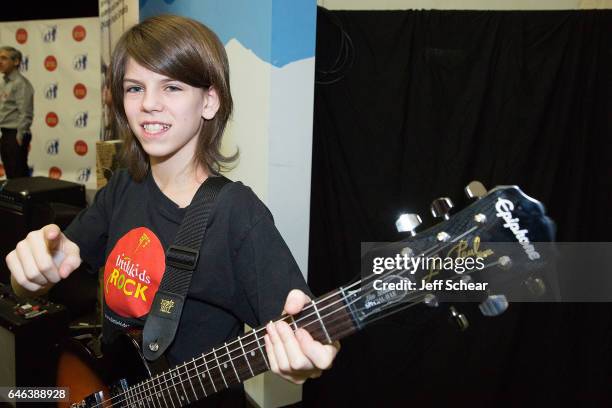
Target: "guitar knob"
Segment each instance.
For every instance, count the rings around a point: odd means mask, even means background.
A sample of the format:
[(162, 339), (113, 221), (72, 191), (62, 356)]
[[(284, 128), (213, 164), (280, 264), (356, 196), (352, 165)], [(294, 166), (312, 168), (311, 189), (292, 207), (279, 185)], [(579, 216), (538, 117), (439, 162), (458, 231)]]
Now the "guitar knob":
[(437, 218), (443, 217), (446, 221), (450, 218), (449, 214), (451, 209), (453, 208), (453, 204), (450, 198), (446, 197), (441, 197), (434, 200), (431, 205), (431, 212), (434, 217)]
[(420, 226), (422, 222), (421, 218), (418, 214), (404, 213), (399, 216), (396, 222), (396, 227), (398, 232), (410, 232), (411, 236), (415, 236), (416, 234), (415, 230)]
[(472, 199), (477, 198), (475, 199), (479, 199), (487, 195), (487, 191), (483, 184), (479, 181), (472, 181), (466, 186), (464, 190), (468, 198)]
[(485, 316), (491, 317), (500, 315), (505, 312), (508, 308), (509, 304), (506, 296), (502, 295), (491, 295), (485, 300), (479, 304), (479, 308), (482, 314)]
[(453, 306), (452, 305), (449, 309), (450, 313), (450, 316), (453, 321), (461, 331), (465, 331), (469, 326), (469, 322), (465, 315), (461, 313)]

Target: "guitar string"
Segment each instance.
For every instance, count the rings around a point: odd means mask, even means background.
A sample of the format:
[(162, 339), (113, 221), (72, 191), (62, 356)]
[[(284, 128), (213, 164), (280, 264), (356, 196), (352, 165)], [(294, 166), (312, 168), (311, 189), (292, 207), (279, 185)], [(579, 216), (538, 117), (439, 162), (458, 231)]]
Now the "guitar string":
[[(340, 299), (333, 302), (320, 308), (319, 311), (322, 311), (331, 307), (338, 303), (343, 302), (347, 298), (339, 291), (331, 293), (325, 297), (320, 299), (316, 299), (304, 308), (302, 312), (307, 312), (309, 309), (314, 307), (312, 303), (319, 303), (332, 298), (335, 296), (340, 295)], [(203, 371), (210, 373), (209, 374), (211, 381), (214, 381), (214, 377), (210, 376), (212, 370), (218, 368), (220, 372), (221, 362), (220, 364), (218, 357), (230, 356), (224, 364), (231, 362), (241, 357), (246, 358), (246, 354), (240, 355), (232, 359), (231, 353), (238, 350), (238, 348), (231, 350), (227, 347), (239, 341), (235, 340), (223, 346), (229, 351), (222, 355), (216, 357), (218, 365)], [(188, 380), (191, 378), (196, 378), (196, 376), (189, 377), (188, 371), (191, 370), (186, 368), (187, 361), (185, 363), (157, 376), (162, 376), (166, 377), (172, 373), (172, 371), (176, 371), (179, 377), (181, 383)], [(366, 281), (371, 278), (381, 277), (385, 275), (389, 275), (400, 270), (396, 268), (385, 272), (379, 275), (369, 275), (362, 280), (359, 280), (341, 289), (347, 290)], [(255, 341), (243, 344), (243, 346), (249, 345), (259, 341), (263, 336), (258, 338), (256, 333), (265, 331), (265, 326), (254, 330), (244, 336), (241, 340), (253, 334), (255, 335)], [(478, 227), (474, 227), (461, 234), (440, 249), (442, 250), (459, 240), (470, 233)], [(129, 388), (130, 390), (134, 390), (145, 385), (154, 379), (148, 379)], [(182, 378), (179, 370), (181, 366), (185, 366), (185, 372), (188, 376), (187, 380), (182, 380)], [(419, 256), (425, 256), (425, 253), (437, 251), (438, 244), (437, 244), (420, 254)], [(317, 312), (302, 316), (296, 320), (296, 323), (302, 321), (308, 317), (315, 316)], [(128, 390), (100, 403), (94, 407), (118, 397), (122, 397)], [(198, 359), (202, 358), (206, 364), (206, 357), (214, 352), (210, 352), (199, 357)], [(324, 316), (326, 317), (339, 311), (344, 310), (344, 306)], [(303, 325), (302, 327), (317, 323), (321, 323), (319, 319)], [(359, 294), (356, 300), (355, 300), (346, 306), (353, 304), (366, 294)], [(401, 273), (411, 272), (410, 268), (401, 271)], [(249, 352), (263, 348), (258, 345), (255, 349), (249, 350)], [(290, 316), (285, 316), (276, 321), (284, 320)], [(146, 390), (137, 391), (138, 395), (147, 391)], [(168, 380), (164, 379), (164, 384), (168, 384)], [(163, 391), (170, 389), (170, 387), (160, 390)], [(412, 298), (407, 300), (417, 299), (417, 297)], [(155, 388), (154, 387), (147, 387), (147, 389)], [(194, 366), (196, 371), (198, 366)]]
[[(334, 302), (324, 306), (325, 307), (320, 308), (321, 311), (329, 308), (340, 302), (344, 302), (344, 295), (341, 294), (339, 290), (328, 295), (324, 298), (319, 299), (314, 301), (320, 303), (326, 300), (333, 298), (335, 296), (340, 295), (341, 299), (337, 300)], [(249, 350), (249, 352), (263, 348), (259, 344), (259, 339), (264, 337), (257, 337), (257, 333), (265, 331), (265, 326), (258, 329), (253, 330), (253, 333), (249, 333), (244, 337), (250, 336), (251, 334), (255, 335), (255, 340), (242, 345), (249, 345), (257, 342), (258, 344), (255, 349)], [(180, 366), (178, 366), (170, 370), (165, 373), (158, 375), (164, 377), (164, 385), (167, 385), (170, 380), (165, 378), (169, 376), (174, 377), (175, 375), (173, 371), (177, 372), (181, 379), (181, 375), (179, 371)], [(208, 372), (212, 382), (215, 378), (211, 375), (211, 371), (218, 368), (220, 372), (221, 364), (217, 358), (217, 366), (210, 367), (203, 371)], [(370, 275), (363, 280), (364, 281), (360, 280), (342, 289), (346, 290), (351, 288), (357, 285), (370, 278), (374, 279), (377, 275)], [(142, 387), (152, 381), (154, 379), (148, 379), (143, 382), (130, 387), (130, 390), (135, 390), (140, 387)], [(228, 347), (228, 352), (220, 357), (230, 355), (230, 358), (224, 363), (230, 362), (240, 357), (245, 357), (246, 359), (246, 354), (242, 356), (240, 354), (237, 358), (232, 358), (230, 353), (239, 349), (235, 349), (230, 352)], [(316, 315), (316, 313), (312, 313), (308, 315), (302, 316), (295, 321), (297, 322), (302, 321), (309, 317)], [(127, 393), (128, 389), (126, 391), (114, 396), (109, 399), (112, 400), (119, 397), (120, 398)], [(206, 365), (206, 357), (214, 352), (210, 352), (206, 354), (198, 358), (199, 360), (201, 357)], [(432, 252), (436, 250), (437, 245), (436, 245), (427, 251), (420, 255), (421, 256), (428, 252)], [(386, 274), (390, 274), (398, 270), (394, 269), (377, 276), (381, 276)], [(319, 323), (319, 321), (315, 320), (303, 326), (304, 327), (311, 324)], [(309, 305), (302, 311), (305, 312), (307, 311), (314, 306)], [(162, 391), (169, 390), (173, 385), (166, 387), (161, 390)], [(359, 297), (353, 302), (351, 304), (359, 300), (362, 297), (366, 295), (359, 295)], [(332, 314), (345, 308), (340, 308), (329, 314), (324, 316)], [(93, 406), (96, 407), (105, 402), (109, 400), (104, 400), (100, 404)], [(290, 316), (285, 316), (278, 320), (283, 320)], [(143, 390), (138, 392), (139, 395), (147, 390)], [(238, 341), (234, 341), (227, 344), (230, 345), (235, 343)], [(147, 389), (155, 388), (155, 386), (151, 387), (147, 387)], [(402, 273), (409, 271), (410, 270), (404, 270)], [(197, 372), (197, 365), (195, 369)], [(198, 366), (202, 368), (202, 365)], [(117, 402), (123, 402), (124, 400)]]
[[(411, 303), (407, 303), (399, 309), (394, 309), (392, 313), (396, 313), (407, 309), (412, 307), (418, 305), (424, 301), (427, 296), (427, 294), (424, 295), (420, 294), (411, 299), (412, 300), (421, 297), (418, 301)], [(339, 326), (336, 326), (336, 332), (335, 336), (342, 339), (343, 334), (347, 333), (349, 334), (354, 331), (354, 327), (350, 321), (345, 322), (350, 323), (348, 327), (339, 331), (337, 330)], [(195, 378), (200, 374), (197, 374), (198, 370), (194, 363), (196, 374), (190, 377), (189, 373), (192, 369), (187, 368), (185, 362), (185, 373), (188, 377), (184, 379), (180, 376), (180, 383), (188, 381), (193, 378)], [(149, 398), (153, 399), (154, 393), (156, 397), (158, 393), (169, 390), (171, 388), (169, 387), (161, 390), (155, 391), (150, 396), (146, 396), (146, 391), (152, 389), (150, 388), (142, 391), (145, 393), (144, 398), (137, 400), (136, 403), (138, 403)], [(369, 323), (372, 323), (383, 318), (387, 317), (390, 312), (387, 312), (387, 314), (383, 314), (369, 321)], [(498, 261), (485, 265), (485, 269), (499, 264), (499, 261)], [(327, 317), (341, 310), (337, 309), (323, 316), (323, 318)], [(209, 378), (213, 381), (219, 378), (219, 376), (210, 375), (209, 372)], [(198, 396), (193, 386), (192, 387), (193, 392), (196, 397), (196, 401), (202, 396)], [(460, 279), (462, 275), (458, 275), (450, 278), (449, 280)], [(234, 361), (240, 357), (246, 358), (246, 353), (233, 358)], [(315, 321), (307, 323), (304, 327), (309, 326), (307, 325), (318, 323)], [(238, 370), (242, 373), (244, 372), (248, 374), (248, 370), (244, 369)], [(339, 319), (335, 319), (328, 322), (328, 323), (332, 323)], [(239, 383), (243, 381), (237, 376)], [(366, 308), (356, 309), (359, 311)], [(212, 367), (209, 371), (213, 369), (218, 367)], [(176, 389), (176, 385), (172, 385)], [(340, 315), (339, 318), (343, 318)], [(237, 351), (237, 349), (236, 349), (232, 351)], [(206, 397), (206, 393), (204, 390), (205, 395)], [(254, 349), (249, 351), (256, 350)]]

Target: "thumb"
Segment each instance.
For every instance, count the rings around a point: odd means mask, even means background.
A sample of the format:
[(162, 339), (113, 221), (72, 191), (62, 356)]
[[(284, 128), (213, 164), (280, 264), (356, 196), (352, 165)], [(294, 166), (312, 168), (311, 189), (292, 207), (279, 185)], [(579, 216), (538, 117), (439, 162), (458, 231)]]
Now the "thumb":
[(62, 251), (65, 257), (64, 258), (59, 265), (59, 273), (61, 278), (64, 279), (68, 277), (73, 271), (79, 267), (82, 261), (80, 257), (80, 252), (79, 248), (75, 243), (71, 241), (62, 234), (60, 234), (63, 238)]
[(79, 267), (81, 263), (81, 258), (77, 255), (72, 254), (66, 256), (61, 263), (59, 267), (59, 272), (61, 279), (65, 279), (75, 270)]
[(309, 297), (302, 291), (297, 289), (294, 289), (289, 292), (284, 308), (284, 312), (291, 314), (295, 314), (301, 311), (306, 303), (311, 301)]

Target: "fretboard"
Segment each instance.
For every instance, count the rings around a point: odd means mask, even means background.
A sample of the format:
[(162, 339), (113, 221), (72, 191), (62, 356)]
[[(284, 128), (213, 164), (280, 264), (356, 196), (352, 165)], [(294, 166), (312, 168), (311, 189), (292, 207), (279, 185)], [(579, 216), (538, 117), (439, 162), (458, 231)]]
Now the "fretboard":
[[(193, 359), (129, 388), (123, 396), (125, 406), (142, 407), (181, 407), (251, 378), (270, 369), (269, 363), (264, 344), (265, 326), (251, 330), (243, 335)], [(295, 330), (302, 327), (309, 332), (313, 338), (324, 344), (329, 344), (336, 340), (341, 339), (359, 330), (351, 310), (352, 302), (342, 288), (321, 297), (307, 305), (301, 313), (291, 316), (284, 316), (278, 319), (286, 322)]]

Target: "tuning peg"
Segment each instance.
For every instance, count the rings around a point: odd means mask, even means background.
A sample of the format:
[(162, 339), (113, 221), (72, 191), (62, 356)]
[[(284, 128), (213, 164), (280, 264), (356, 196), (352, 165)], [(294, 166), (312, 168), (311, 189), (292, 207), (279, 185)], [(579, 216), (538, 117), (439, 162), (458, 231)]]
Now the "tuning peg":
[(442, 217), (446, 220), (450, 219), (449, 215), (450, 211), (453, 207), (453, 204), (450, 198), (446, 197), (441, 197), (434, 200), (431, 205), (430, 209), (432, 214), (436, 218)]
[(416, 234), (415, 230), (420, 226), (422, 222), (421, 218), (418, 214), (404, 213), (399, 216), (396, 222), (396, 227), (398, 232), (410, 232), (411, 236), (415, 236)]
[(525, 285), (532, 294), (537, 297), (544, 295), (546, 292), (546, 286), (542, 280), (542, 279), (538, 278), (528, 277), (524, 282)]
[(457, 326), (461, 331), (465, 331), (469, 326), (469, 322), (465, 315), (461, 313), (453, 306), (452, 305), (449, 309), (451, 318)]
[(487, 195), (487, 191), (483, 184), (479, 181), (472, 181), (466, 186), (464, 190), (468, 198), (472, 199), (475, 198), (479, 199)]
[(491, 317), (500, 315), (505, 312), (508, 308), (509, 304), (507, 299), (505, 295), (490, 295), (484, 301), (479, 304), (479, 308), (482, 314), (485, 316)]

